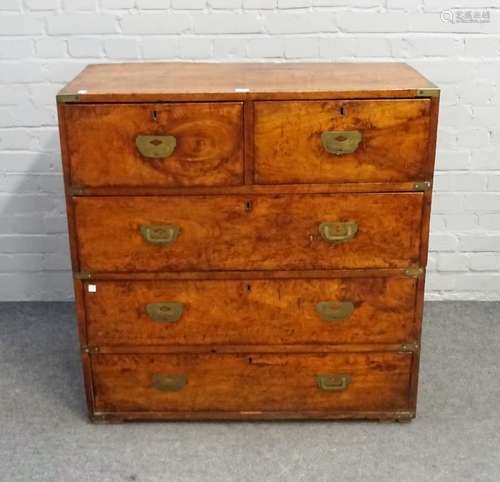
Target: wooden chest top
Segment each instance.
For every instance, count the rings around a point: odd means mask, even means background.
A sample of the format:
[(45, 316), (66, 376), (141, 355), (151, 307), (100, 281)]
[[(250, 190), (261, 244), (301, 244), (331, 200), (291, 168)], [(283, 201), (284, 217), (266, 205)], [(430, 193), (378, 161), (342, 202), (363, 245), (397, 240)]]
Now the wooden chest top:
[(228, 100), (293, 98), (297, 99), (346, 98), (402, 98), (437, 95), (437, 87), (407, 64), (398, 63), (210, 63), (132, 63), (128, 64), (108, 64), (90, 65), (59, 93), (59, 101), (98, 102), (116, 102), (190, 100)]

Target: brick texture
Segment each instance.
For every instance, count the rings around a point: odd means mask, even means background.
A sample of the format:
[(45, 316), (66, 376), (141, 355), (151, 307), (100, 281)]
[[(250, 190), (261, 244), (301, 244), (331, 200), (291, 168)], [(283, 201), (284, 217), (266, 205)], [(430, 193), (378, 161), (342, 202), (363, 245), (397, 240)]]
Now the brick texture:
[(488, 1), (491, 23), (444, 23), (440, 11), (452, 8), (478, 8), (472, 2), (444, 0), (39, 0), (1, 0), (0, 4), (0, 300), (64, 300), (72, 297), (63, 191), (54, 97), (58, 89), (88, 63), (143, 60), (278, 61), (401, 61), (410, 63), (442, 87), (441, 108), (432, 216), (427, 299), (500, 299), (500, 47), (500, 0)]

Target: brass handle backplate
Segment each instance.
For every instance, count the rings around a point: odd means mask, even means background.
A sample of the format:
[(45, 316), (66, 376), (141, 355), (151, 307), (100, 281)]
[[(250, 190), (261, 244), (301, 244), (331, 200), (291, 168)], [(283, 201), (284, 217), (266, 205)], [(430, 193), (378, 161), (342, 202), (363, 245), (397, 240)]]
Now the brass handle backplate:
[(182, 374), (172, 374), (154, 373), (152, 376), (152, 386), (156, 389), (161, 391), (170, 392), (180, 391), (187, 383), (187, 376)]
[(183, 313), (184, 307), (183, 303), (175, 302), (163, 302), (159, 303), (152, 303), (146, 305), (146, 312), (151, 319), (158, 322), (170, 323), (174, 323), (178, 321), (181, 317)]
[(173, 154), (176, 147), (176, 140), (175, 136), (169, 135), (138, 135), (136, 138), (136, 146), (141, 155), (147, 158), (158, 159), (166, 158)]
[(319, 388), (324, 391), (343, 391), (347, 389), (352, 380), (349, 375), (341, 374), (317, 374), (314, 378)]
[(350, 221), (346, 222), (324, 222), (320, 224), (319, 229), (322, 238), (326, 241), (332, 243), (339, 243), (344, 242), (350, 240), (355, 237), (358, 230), (358, 224), (354, 221)]
[(140, 227), (140, 232), (145, 241), (149, 243), (154, 244), (166, 245), (171, 244), (176, 241), (180, 233), (180, 226), (173, 224), (141, 224)]
[(352, 314), (355, 308), (352, 302), (323, 301), (316, 304), (316, 312), (321, 320), (332, 322), (330, 321), (336, 321), (345, 320), (349, 318)]
[(358, 147), (362, 139), (362, 133), (358, 130), (354, 130), (352, 131), (326, 131), (321, 134), (321, 143), (323, 147), (328, 153), (336, 155), (341, 155), (353, 153)]

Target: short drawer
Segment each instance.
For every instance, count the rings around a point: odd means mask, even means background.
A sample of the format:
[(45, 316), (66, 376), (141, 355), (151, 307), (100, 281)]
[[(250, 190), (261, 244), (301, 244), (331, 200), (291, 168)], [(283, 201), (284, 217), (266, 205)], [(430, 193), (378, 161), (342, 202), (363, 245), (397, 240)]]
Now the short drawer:
[(400, 182), (428, 179), (432, 176), (432, 167), (428, 158), (428, 148), (430, 132), (430, 101), (426, 99), (407, 100), (292, 101), (255, 102), (255, 181), (262, 184), (283, 183)]
[(392, 277), (317, 279), (269, 279), (189, 281), (92, 281), (93, 291), (85, 290), (85, 300), (88, 343), (95, 346), (130, 345), (208, 345), (287, 344), (402, 343), (416, 339), (418, 331), (415, 319), (416, 279), (402, 277)]
[(65, 136), (70, 166), (71, 183), (77, 186), (100, 187), (149, 187), (236, 185), (241, 184), (243, 176), (242, 108), (241, 103), (163, 103), (159, 104), (122, 104), (68, 105), (64, 107)]
[(407, 410), (409, 403), (410, 371), (412, 358), (412, 353), (385, 352), (378, 353), (296, 354), (195, 354), (151, 355), (139, 354), (115, 355), (105, 354), (92, 356), (93, 381), (96, 411), (103, 412), (136, 411), (291, 411), (310, 410), (333, 411), (382, 411)]
[(403, 268), (418, 261), (423, 199), (423, 193), (385, 193), (379, 194), (286, 195), (246, 197), (237, 195), (218, 196), (151, 197), (79, 197), (74, 199), (76, 226), (81, 270), (87, 272), (185, 271), (226, 270), (289, 270), (352, 268)]

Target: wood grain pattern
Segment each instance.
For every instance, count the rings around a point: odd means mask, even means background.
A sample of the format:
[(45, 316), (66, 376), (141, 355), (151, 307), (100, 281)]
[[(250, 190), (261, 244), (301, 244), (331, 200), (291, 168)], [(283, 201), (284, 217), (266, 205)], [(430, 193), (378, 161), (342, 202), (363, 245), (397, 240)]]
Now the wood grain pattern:
[[(81, 265), (83, 271), (98, 272), (241, 270), (368, 268), (405, 267), (417, 261), (419, 254), (422, 201), (422, 193), (400, 193), (396, 194), (358, 194), (274, 196), (255, 196), (250, 199), (239, 196), (181, 197), (75, 198), (75, 206)], [(324, 221), (342, 221), (355, 220), (359, 226), (359, 232), (351, 241), (335, 245), (323, 240), (319, 234), (319, 224)], [(147, 243), (139, 233), (140, 225), (152, 223), (177, 224), (181, 229), (181, 234), (175, 243), (165, 246)], [(251, 209), (246, 208), (251, 201)]]
[[(183, 63), (168, 62), (164, 63), (102, 64), (89, 66), (59, 94), (79, 95), (80, 102), (126, 102), (186, 100), (210, 100), (278, 98), (363, 98), (390, 97), (415, 97), (419, 89), (436, 87), (409, 65), (397, 63), (345, 63)], [(238, 92), (247, 88), (248, 92)]]
[[(92, 364), (94, 372), (95, 402), (95, 411), (198, 411), (202, 410), (219, 411), (296, 411), (305, 410), (344, 411), (364, 410), (369, 411), (408, 410), (408, 397), (412, 354), (407, 353), (319, 354), (255, 354), (249, 355), (212, 355), (208, 354), (162, 355), (92, 355)], [(152, 387), (152, 377), (154, 373), (171, 374), (183, 374), (187, 376), (187, 384), (178, 392), (165, 392)], [(346, 390), (330, 392), (320, 390), (316, 384), (314, 376), (318, 374), (346, 374), (353, 378)]]
[[(95, 284), (96, 292), (86, 292), (85, 296), (89, 341), (90, 345), (141, 345), (254, 344), (286, 344), (385, 343), (402, 343), (417, 336), (414, 315), (416, 291), (416, 278), (374, 278), (287, 280), (260, 280), (178, 281), (100, 282)], [(185, 305), (181, 319), (174, 323), (164, 323), (152, 320), (146, 311), (146, 304), (176, 301)], [(322, 320), (314, 309), (320, 301), (346, 301), (354, 303), (354, 312), (348, 319), (330, 322)]]
[[(439, 102), (435, 86), (409, 66), (395, 63), (315, 64), (257, 64), (144, 63), (89, 66), (61, 91), (58, 108), (70, 241), (84, 375), (89, 413), (93, 421), (157, 420), (360, 419), (409, 419), (415, 417), (425, 276), (415, 279), (405, 276), (405, 267), (427, 263), (431, 191), (416, 185), (416, 181), (432, 182)], [(338, 156), (324, 153), (318, 139), (323, 130), (361, 130), (364, 138), (354, 154)], [(178, 142), (174, 154), (163, 161), (148, 161), (136, 151), (136, 135), (176, 135)], [(360, 229), (350, 242), (333, 246), (320, 238), (317, 226), (322, 221), (357, 221)], [(149, 245), (138, 232), (140, 224), (177, 223), (182, 233), (174, 245)], [(145, 303), (178, 300), (186, 306), (182, 316), (174, 325), (161, 325), (145, 316)], [(332, 324), (319, 319), (314, 309), (317, 301), (353, 301), (356, 308), (349, 319)], [(155, 373), (186, 373), (189, 382), (181, 391), (168, 393), (152, 388), (151, 375)], [(352, 375), (352, 383), (342, 392), (321, 392), (314, 379), (316, 373), (342, 373)], [(96, 284), (97, 292), (89, 292), (89, 284)]]
[[(68, 155), (71, 166), (71, 182), (79, 186), (100, 187), (117, 186), (128, 187), (236, 185), (243, 183), (243, 112), (241, 103), (187, 103), (181, 104), (66, 105), (64, 110), (67, 131)], [(170, 135), (176, 137), (177, 143), (174, 153), (165, 159), (148, 159), (141, 155), (135, 143), (137, 135)]]
[[(393, 100), (274, 102), (255, 102), (255, 177), (257, 183), (271, 184), (280, 183), (323, 183), (405, 181), (425, 179), (430, 121), (430, 100)], [(321, 133), (327, 131), (348, 131), (359, 130), (363, 137), (354, 153), (338, 155), (328, 153), (321, 144)]]

